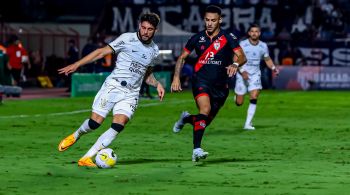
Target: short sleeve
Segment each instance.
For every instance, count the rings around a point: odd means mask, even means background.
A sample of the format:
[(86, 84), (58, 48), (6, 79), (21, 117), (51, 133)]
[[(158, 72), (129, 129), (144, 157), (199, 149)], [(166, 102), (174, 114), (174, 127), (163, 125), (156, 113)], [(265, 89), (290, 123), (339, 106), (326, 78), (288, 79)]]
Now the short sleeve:
[(264, 52), (263, 57), (266, 58), (270, 57), (269, 56), (269, 52), (267, 44), (264, 44), (264, 48), (263, 46)]
[(150, 64), (150, 66), (155, 66), (155, 62), (156, 62), (159, 55), (159, 49), (157, 45), (155, 45), (154, 48), (154, 53), (151, 55), (153, 55), (152, 60)]
[(109, 46), (113, 49), (114, 53), (119, 53), (125, 46), (125, 41), (127, 40), (126, 37), (127, 35), (125, 34), (123, 34), (121, 35), (113, 41), (109, 43)]
[(228, 33), (227, 37), (228, 43), (230, 47), (232, 50), (236, 50), (240, 48), (241, 48), (239, 44), (238, 38), (232, 33)]
[(187, 42), (184, 49), (186, 51), (189, 53), (191, 53), (195, 47), (196, 41), (196, 37), (195, 35), (191, 37)]

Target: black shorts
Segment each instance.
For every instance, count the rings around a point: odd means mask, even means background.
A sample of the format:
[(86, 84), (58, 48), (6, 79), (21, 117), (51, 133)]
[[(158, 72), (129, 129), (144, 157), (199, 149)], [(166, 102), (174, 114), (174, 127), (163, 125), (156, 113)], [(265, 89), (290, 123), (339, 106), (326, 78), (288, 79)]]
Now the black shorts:
[(214, 117), (217, 114), (219, 110), (224, 104), (229, 94), (229, 90), (228, 85), (217, 85), (213, 84), (203, 81), (197, 79), (193, 79), (192, 84), (192, 90), (194, 98), (196, 99), (202, 96), (209, 96), (210, 100), (211, 108), (210, 115)]
[(16, 69), (12, 68), (11, 70), (11, 74), (13, 78), (17, 83), (20, 82), (21, 74), (21, 69)]

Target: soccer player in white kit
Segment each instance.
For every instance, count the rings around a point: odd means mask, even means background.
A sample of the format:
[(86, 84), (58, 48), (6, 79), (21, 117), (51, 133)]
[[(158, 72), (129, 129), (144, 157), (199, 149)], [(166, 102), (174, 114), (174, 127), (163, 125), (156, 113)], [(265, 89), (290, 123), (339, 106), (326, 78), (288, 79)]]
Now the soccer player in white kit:
[(151, 70), (154, 59), (158, 56), (159, 52), (158, 46), (152, 40), (160, 20), (158, 15), (154, 13), (141, 14), (138, 32), (130, 33), (124, 33), (105, 47), (96, 50), (80, 60), (57, 71), (61, 74), (68, 74), (76, 71), (79, 67), (102, 58), (107, 55), (113, 53), (117, 54), (116, 63), (116, 67), (106, 79), (101, 88), (95, 97), (92, 108), (92, 113), (90, 119), (86, 119), (76, 131), (61, 141), (58, 147), (58, 151), (64, 151), (74, 144), (82, 135), (90, 132), (98, 128), (104, 120), (109, 112), (113, 109), (113, 121), (111, 127), (99, 137), (95, 144), (90, 149), (78, 162), (79, 166), (97, 167), (92, 158), (100, 150), (107, 147), (123, 129), (134, 113), (138, 105), (140, 87), (144, 78), (147, 84), (157, 88), (158, 95), (161, 102), (165, 92), (163, 87), (155, 78)]
[(239, 70), (239, 74), (236, 74), (235, 97), (235, 101), (237, 106), (241, 106), (244, 101), (244, 96), (248, 91), (250, 95), (250, 103), (248, 108), (246, 121), (244, 127), (245, 130), (253, 130), (256, 128), (252, 125), (252, 121), (256, 110), (257, 101), (260, 91), (262, 88), (261, 81), (261, 77), (260, 64), (262, 57), (269, 68), (278, 76), (279, 71), (273, 62), (269, 55), (267, 44), (260, 40), (259, 40), (261, 32), (260, 27), (256, 24), (252, 24), (249, 28), (248, 32), (249, 38), (244, 40), (240, 42), (240, 45), (246, 55), (247, 61)]

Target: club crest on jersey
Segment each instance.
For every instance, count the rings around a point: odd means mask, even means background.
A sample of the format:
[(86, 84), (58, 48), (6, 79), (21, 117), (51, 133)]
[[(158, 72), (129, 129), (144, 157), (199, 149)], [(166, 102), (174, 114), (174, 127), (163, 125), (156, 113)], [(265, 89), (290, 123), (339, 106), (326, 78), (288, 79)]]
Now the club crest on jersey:
[(204, 128), (206, 127), (206, 123), (204, 121), (200, 121), (200, 124), (199, 125)]
[(203, 36), (201, 36), (199, 42), (202, 43), (200, 42), (205, 42), (205, 37)]
[(217, 50), (220, 48), (220, 42), (215, 42), (214, 45), (214, 49)]

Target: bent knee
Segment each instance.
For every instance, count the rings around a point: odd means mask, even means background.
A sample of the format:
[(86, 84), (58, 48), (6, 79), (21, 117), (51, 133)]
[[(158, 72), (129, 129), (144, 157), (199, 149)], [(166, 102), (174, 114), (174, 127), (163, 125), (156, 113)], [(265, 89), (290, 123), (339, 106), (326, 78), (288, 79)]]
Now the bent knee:
[(242, 106), (243, 104), (243, 102), (236, 102), (238, 101), (235, 102), (236, 106)]
[(90, 128), (90, 129), (94, 130), (98, 128), (100, 125), (99, 123), (92, 119), (89, 119), (88, 124)]

